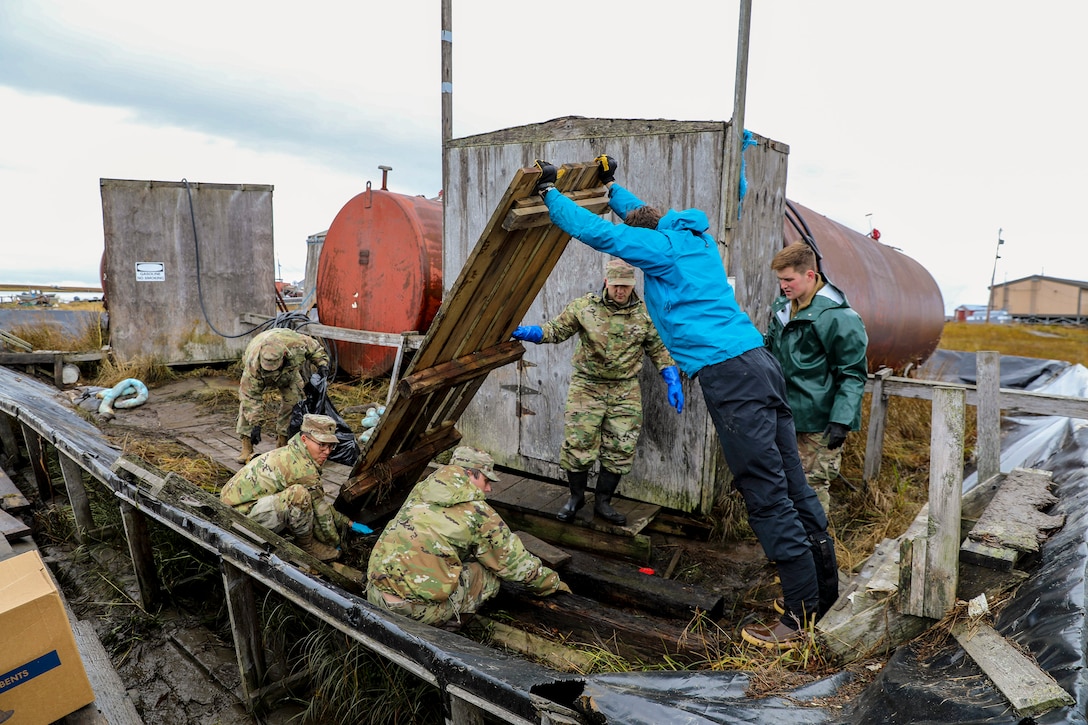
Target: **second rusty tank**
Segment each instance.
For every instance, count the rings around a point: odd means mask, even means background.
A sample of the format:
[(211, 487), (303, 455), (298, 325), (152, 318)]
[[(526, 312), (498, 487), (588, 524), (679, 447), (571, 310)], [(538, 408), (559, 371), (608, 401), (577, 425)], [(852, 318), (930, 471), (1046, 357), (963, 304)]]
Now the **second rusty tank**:
[(908, 371), (928, 358), (938, 345), (944, 326), (944, 303), (939, 287), (928, 271), (917, 262), (894, 248), (836, 222), (795, 202), (787, 201), (784, 229), (784, 246), (810, 236), (822, 256), (821, 267), (829, 279), (844, 292), (850, 304), (863, 319), (869, 337), (868, 362), (870, 372), (886, 367), (901, 372)]

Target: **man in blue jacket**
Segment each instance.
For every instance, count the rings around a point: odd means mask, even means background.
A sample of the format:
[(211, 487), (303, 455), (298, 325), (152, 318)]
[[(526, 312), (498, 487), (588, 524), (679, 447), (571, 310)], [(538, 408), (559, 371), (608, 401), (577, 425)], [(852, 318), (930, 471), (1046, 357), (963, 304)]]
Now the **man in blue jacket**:
[(838, 584), (833, 545), (827, 532), (827, 518), (803, 472), (797, 450), (794, 425), (779, 364), (764, 345), (763, 336), (739, 307), (726, 275), (716, 241), (707, 232), (709, 224), (706, 214), (698, 209), (660, 213), (614, 182), (616, 161), (604, 155), (599, 158), (599, 178), (609, 189), (610, 207), (625, 223), (613, 224), (572, 202), (554, 188), (558, 170), (547, 162), (536, 162), (542, 171), (537, 188), (555, 225), (594, 249), (616, 256), (644, 270), (645, 303), (662, 339), (683, 373), (698, 380), (737, 488), (743, 496), (751, 526), (767, 556), (778, 568), (786, 611), (774, 626), (745, 625), (741, 636), (751, 644), (774, 649), (797, 647), (806, 639), (805, 628), (835, 603)]

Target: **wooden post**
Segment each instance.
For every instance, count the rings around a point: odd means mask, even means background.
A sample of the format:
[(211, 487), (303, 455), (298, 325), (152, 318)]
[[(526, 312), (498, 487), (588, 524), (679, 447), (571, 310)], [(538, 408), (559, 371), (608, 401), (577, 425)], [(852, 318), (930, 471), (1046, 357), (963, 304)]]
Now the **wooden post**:
[(258, 704), (259, 693), (267, 671), (264, 653), (263, 640), (252, 579), (232, 564), (224, 560), (221, 565), (229, 616), (241, 678), (244, 699), (251, 712)]
[(65, 483), (68, 499), (71, 506), (74, 520), (77, 541), (82, 544), (88, 543), (88, 532), (94, 529), (93, 516), (82, 478), (82, 467), (74, 460), (58, 450), (58, 459)]
[(932, 408), (931, 459), (928, 523), (924, 546), (924, 582), (917, 581), (921, 569), (918, 565), (920, 542), (915, 538), (910, 587), (925, 587), (921, 600), (914, 591), (900, 593), (901, 605), (905, 602), (909, 608), (906, 613), (940, 620), (954, 605), (959, 572), (960, 521), (962, 494), (963, 449), (965, 414), (965, 391), (961, 388), (936, 388), (934, 392)]
[(120, 504), (121, 515), (140, 593), (140, 606), (148, 612), (159, 596), (160, 588), (146, 518), (136, 507), (123, 500)]
[(1000, 456), (1001, 452), (1000, 439), (1001, 412), (1000, 405), (1000, 353), (995, 351), (980, 351), (976, 354), (977, 422), (977, 478), (979, 482), (985, 481), (1000, 473)]
[(51, 500), (53, 496), (53, 489), (45, 458), (45, 454), (41, 439), (37, 432), (26, 424), (21, 424), (22, 434), (41, 501), (45, 502)]
[(882, 452), (888, 405), (888, 396), (884, 389), (884, 382), (891, 375), (892, 370), (888, 368), (883, 368), (874, 374), (871, 398), (870, 412), (863, 471), (863, 479), (867, 482), (871, 481), (879, 474), (882, 460)]
[(18, 463), (20, 452), (14, 433), (12, 426), (12, 417), (4, 413), (0, 413), (0, 443), (2, 443), (3, 451), (13, 466)]
[(739, 205), (738, 193), (740, 180), (740, 171), (745, 118), (746, 91), (752, 6), (751, 0), (741, 0), (739, 7), (737, 55), (735, 74), (733, 114), (728, 127), (725, 140), (725, 154), (726, 162), (723, 166), (722, 179), (723, 218), (722, 229), (719, 239), (728, 252), (731, 247), (736, 228)]

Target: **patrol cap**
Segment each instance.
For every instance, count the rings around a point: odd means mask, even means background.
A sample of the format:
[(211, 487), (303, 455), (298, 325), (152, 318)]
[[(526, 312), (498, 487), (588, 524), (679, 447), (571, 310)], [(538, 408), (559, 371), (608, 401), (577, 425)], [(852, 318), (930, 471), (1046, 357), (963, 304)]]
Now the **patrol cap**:
[(620, 259), (610, 259), (605, 266), (606, 284), (615, 285), (627, 285), (634, 286), (636, 282), (635, 269), (628, 263)]
[(500, 481), (499, 477), (493, 472), (494, 461), (488, 453), (468, 446), (461, 446), (456, 448), (449, 464), (480, 470), (485, 477), (492, 481)]
[(262, 369), (269, 371), (274, 371), (281, 367), (285, 350), (279, 344), (269, 344), (262, 347), (260, 354), (260, 362)]
[(337, 422), (329, 416), (317, 414), (305, 414), (300, 431), (315, 440), (324, 443), (338, 443), (339, 440), (336, 435)]

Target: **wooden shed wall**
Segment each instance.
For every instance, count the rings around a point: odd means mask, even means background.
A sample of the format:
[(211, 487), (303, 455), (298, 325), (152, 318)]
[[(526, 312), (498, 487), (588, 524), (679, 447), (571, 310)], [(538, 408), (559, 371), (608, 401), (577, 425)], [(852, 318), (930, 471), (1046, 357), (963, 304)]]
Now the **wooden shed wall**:
[[(122, 361), (144, 358), (167, 364), (186, 364), (234, 360), (241, 356), (250, 337), (226, 338), (215, 332), (233, 336), (251, 328), (239, 322), (240, 312), (273, 315), (275, 274), (272, 216), (272, 186), (190, 183), (199, 252), (198, 256), (186, 184), (175, 182), (100, 179), (105, 242), (103, 283), (108, 305), (111, 345)], [(137, 278), (136, 263), (162, 262), (164, 279), (148, 281)]]
[[(723, 206), (721, 196), (726, 123), (567, 118), (453, 141), (448, 146), (450, 172), (445, 193), (444, 280), (454, 280), (516, 170), (542, 157), (556, 164), (589, 160), (604, 152), (619, 161), (617, 180), (647, 202), (666, 208), (700, 208), (709, 215), (713, 235), (721, 238)], [(492, 372), (457, 425), (466, 442), (490, 451), (500, 465), (562, 480), (558, 462), (563, 433), (563, 417), (574, 339), (555, 345), (527, 345), (523, 361)], [(667, 405), (665, 384), (647, 360), (641, 377), (645, 420), (634, 469), (620, 484), (621, 495), (686, 511), (708, 511), (725, 477), (719, 444), (696, 381), (684, 380), (685, 410), (679, 415)], [(781, 245), (788, 147), (760, 138), (745, 154), (748, 190), (736, 241), (726, 269), (735, 277), (738, 297), (761, 327), (777, 287), (768, 262)], [(524, 324), (541, 324), (559, 314), (571, 299), (602, 288), (605, 256), (573, 240), (525, 317)]]
[(1015, 281), (994, 287), (994, 299), (992, 304), (995, 308), (1006, 309), (1012, 316), (1024, 316), (1037, 315), (1074, 317), (1088, 315), (1088, 291), (1083, 287), (1057, 280), (1038, 277)]

